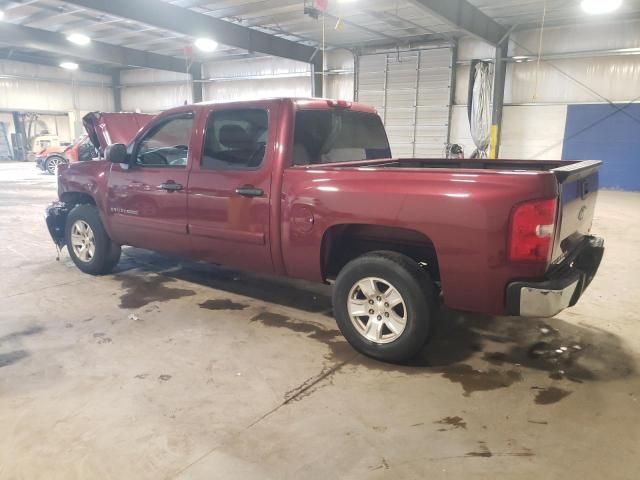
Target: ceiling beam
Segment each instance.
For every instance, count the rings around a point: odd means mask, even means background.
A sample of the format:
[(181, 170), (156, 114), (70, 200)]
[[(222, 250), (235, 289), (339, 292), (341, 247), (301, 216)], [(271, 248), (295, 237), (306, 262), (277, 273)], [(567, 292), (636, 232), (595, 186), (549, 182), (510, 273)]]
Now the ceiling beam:
[[(91, 62), (102, 62), (122, 66), (139, 67), (186, 73), (185, 59), (151, 53), (120, 46), (94, 41), (85, 46), (80, 46), (70, 43), (63, 34), (48, 31), (25, 26), (4, 23), (0, 29), (0, 43), (17, 47), (46, 52), (58, 55), (61, 59), (66, 56), (87, 60)], [(200, 64), (196, 64), (194, 68), (200, 68)]]
[(436, 17), (458, 29), (478, 38), (492, 45), (498, 45), (507, 34), (508, 30), (504, 27), (482, 12), (482, 11), (465, 0), (412, 0), (414, 4), (418, 5), (423, 8)]
[[(53, 58), (42, 57), (37, 55), (33, 55), (21, 52), (17, 52), (10, 48), (0, 50), (0, 59), (9, 61), (13, 61), (53, 67), (59, 67), (60, 61)], [(118, 70), (115, 68), (110, 68), (106, 66), (79, 64), (79, 70), (87, 72), (105, 75), (111, 75)]]
[(308, 46), (197, 12), (178, 6), (155, 0), (111, 0), (107, 2), (100, 0), (64, 0), (68, 3), (122, 18), (174, 32), (183, 34), (193, 38), (202, 37), (211, 37), (219, 43), (247, 50), (309, 63), (315, 51), (315, 47)]

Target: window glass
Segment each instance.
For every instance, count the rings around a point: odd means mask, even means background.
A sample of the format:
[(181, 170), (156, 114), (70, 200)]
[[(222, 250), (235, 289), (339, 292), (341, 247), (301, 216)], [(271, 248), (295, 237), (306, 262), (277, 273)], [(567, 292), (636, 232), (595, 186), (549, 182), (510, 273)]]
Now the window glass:
[(293, 157), (294, 165), (304, 165), (387, 158), (392, 157), (385, 129), (380, 118), (374, 114), (344, 110), (301, 110), (296, 113)]
[(143, 139), (137, 151), (136, 160), (136, 164), (143, 166), (165, 166), (182, 167), (187, 166), (188, 152), (191, 135), (193, 120), (192, 116), (175, 117), (169, 120), (154, 130)]
[(203, 169), (219, 170), (252, 169), (259, 167), (263, 160), (265, 155), (268, 131), (268, 115), (265, 110), (257, 109), (215, 110), (209, 117), (207, 123), (201, 165)]

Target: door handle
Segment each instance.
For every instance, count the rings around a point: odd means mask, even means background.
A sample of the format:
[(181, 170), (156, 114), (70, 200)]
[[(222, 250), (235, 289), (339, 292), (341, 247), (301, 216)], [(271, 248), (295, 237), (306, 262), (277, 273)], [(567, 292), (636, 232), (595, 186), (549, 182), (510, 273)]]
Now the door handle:
[(172, 180), (168, 180), (167, 182), (160, 184), (160, 188), (169, 192), (172, 192), (182, 190), (183, 186), (179, 184)]
[(235, 189), (235, 193), (236, 193), (242, 196), (249, 197), (260, 197), (264, 195), (264, 191), (251, 185), (245, 185)]

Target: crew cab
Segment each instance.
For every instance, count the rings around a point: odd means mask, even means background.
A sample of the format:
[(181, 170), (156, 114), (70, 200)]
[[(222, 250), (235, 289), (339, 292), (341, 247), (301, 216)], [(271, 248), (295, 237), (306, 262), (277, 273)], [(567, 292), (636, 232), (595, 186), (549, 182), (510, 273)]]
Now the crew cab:
[(383, 123), (373, 108), (360, 104), (335, 100), (287, 98), (246, 102), (189, 104), (162, 113), (149, 122), (128, 145), (114, 144), (106, 148), (106, 160), (59, 167), (58, 174), (58, 201), (47, 209), (47, 224), (57, 246), (66, 246), (77, 267), (89, 274), (108, 274), (118, 262), (123, 244), (259, 272), (333, 284), (334, 316), (344, 336), (358, 350), (377, 359), (396, 362), (410, 359), (425, 346), (439, 302), (453, 309), (491, 314), (547, 318), (576, 303), (595, 275), (603, 254), (603, 240), (590, 234), (598, 188), (599, 162), (393, 158)]

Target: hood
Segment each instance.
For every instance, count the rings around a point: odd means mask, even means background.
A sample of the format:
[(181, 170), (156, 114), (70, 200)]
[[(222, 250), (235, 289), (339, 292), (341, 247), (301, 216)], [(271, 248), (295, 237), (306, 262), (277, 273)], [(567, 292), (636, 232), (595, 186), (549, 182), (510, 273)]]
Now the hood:
[(83, 117), (83, 124), (92, 144), (102, 154), (108, 145), (120, 143), (127, 145), (133, 139), (140, 129), (144, 127), (156, 115), (136, 113), (114, 113), (92, 112)]

